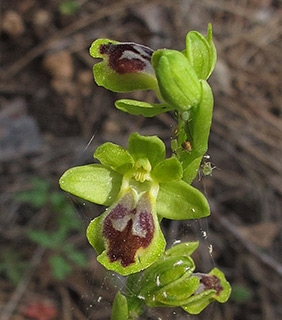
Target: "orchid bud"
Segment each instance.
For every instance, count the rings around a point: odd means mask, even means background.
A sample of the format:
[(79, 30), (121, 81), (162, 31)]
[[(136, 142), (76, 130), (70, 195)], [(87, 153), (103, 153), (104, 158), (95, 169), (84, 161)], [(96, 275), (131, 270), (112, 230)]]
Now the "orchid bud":
[(177, 110), (182, 111), (188, 110), (200, 101), (201, 93), (201, 88), (198, 77), (190, 62), (188, 60), (183, 53), (173, 50), (158, 50), (153, 54), (152, 59), (153, 66), (155, 70), (160, 92), (164, 100), (169, 104), (173, 105)]

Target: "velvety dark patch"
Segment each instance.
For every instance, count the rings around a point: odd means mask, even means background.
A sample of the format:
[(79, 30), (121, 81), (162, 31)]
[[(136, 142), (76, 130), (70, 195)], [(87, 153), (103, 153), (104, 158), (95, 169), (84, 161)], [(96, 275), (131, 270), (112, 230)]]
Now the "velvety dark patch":
[(220, 279), (214, 275), (202, 275), (201, 280), (200, 278), (200, 283), (204, 285), (206, 289), (207, 290), (212, 289), (216, 290), (216, 295), (219, 295), (223, 288), (221, 285)]
[[(110, 43), (108, 44), (101, 45), (99, 49), (101, 54), (105, 54), (109, 56), (109, 66), (115, 71), (120, 74), (130, 73), (134, 73), (139, 72), (145, 69), (147, 61), (150, 63), (153, 52), (150, 48), (132, 43), (114, 44)], [(140, 56), (140, 59), (135, 56), (136, 54)], [(130, 53), (135, 55), (131, 57)]]

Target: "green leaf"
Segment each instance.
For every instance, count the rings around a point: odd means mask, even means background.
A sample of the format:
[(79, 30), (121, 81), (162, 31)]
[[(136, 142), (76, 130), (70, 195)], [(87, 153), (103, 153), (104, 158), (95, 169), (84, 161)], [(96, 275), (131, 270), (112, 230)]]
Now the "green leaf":
[(55, 279), (60, 280), (64, 280), (72, 271), (72, 270), (68, 262), (61, 256), (57, 255), (54, 255), (50, 257), (48, 261), (51, 268), (51, 271)]
[(116, 171), (121, 174), (123, 174), (127, 171), (133, 166), (134, 162), (133, 158), (132, 157), (127, 150), (118, 145), (108, 142), (107, 142), (97, 148), (94, 154), (94, 157), (98, 159), (103, 165), (106, 165), (110, 167), (115, 171)]
[(108, 205), (112, 204), (116, 197), (119, 191), (121, 184), (122, 176), (108, 167), (98, 164), (94, 164), (71, 168), (64, 173), (60, 179), (60, 187), (65, 191), (82, 198), (88, 201), (96, 203), (102, 205)]
[(120, 291), (116, 294), (116, 295), (114, 300), (111, 317), (111, 320), (127, 320), (128, 318), (128, 306), (126, 297), (121, 294)]
[(186, 56), (196, 72), (199, 79), (207, 80), (211, 74), (214, 68), (216, 60), (216, 52), (215, 47), (212, 41), (212, 29), (210, 23), (208, 29), (208, 34), (207, 38), (198, 32), (194, 31), (189, 32), (186, 37)]
[(174, 157), (163, 160), (163, 161), (158, 163), (155, 168), (154, 168), (152, 173), (154, 174), (160, 183), (175, 180), (179, 180), (182, 178), (182, 174), (183, 172), (182, 167), (179, 161)]
[(198, 106), (193, 106), (190, 111), (189, 118), (185, 130), (190, 138), (191, 137), (191, 144), (192, 150), (189, 152), (183, 150), (177, 154), (180, 162), (182, 163), (184, 172), (183, 175), (183, 179), (189, 183), (191, 183), (197, 173), (198, 169), (198, 165), (200, 165), (200, 160), (207, 150), (208, 146), (208, 141), (212, 119), (213, 105), (213, 97), (212, 92), (209, 86), (206, 81), (201, 81), (202, 93), (202, 97), (200, 102)]
[(90, 55), (95, 58), (103, 58), (103, 62), (96, 64), (93, 69), (95, 81), (98, 85), (115, 92), (128, 92), (136, 90), (142, 90), (157, 89), (157, 83), (154, 71), (151, 65), (151, 56), (154, 51), (147, 47), (133, 43), (120, 43), (120, 42), (107, 39), (98, 39), (92, 43), (90, 50)]
[(134, 133), (129, 136), (128, 149), (128, 150), (135, 160), (136, 161), (139, 159), (143, 158), (147, 158), (150, 162), (151, 166), (153, 167), (158, 163), (164, 160), (165, 158), (165, 146), (163, 142), (156, 136), (142, 136), (137, 133)]
[(173, 50), (159, 50), (154, 53), (152, 59), (153, 66), (155, 70), (159, 86), (160, 92), (165, 101), (175, 107), (175, 109), (182, 111), (188, 110), (199, 102), (201, 95), (201, 89), (199, 80), (192, 66), (187, 59), (181, 52)]
[(157, 198), (157, 214), (160, 216), (168, 219), (177, 220), (196, 219), (208, 216), (210, 214), (208, 202), (202, 193), (196, 189), (189, 185), (183, 181), (173, 181), (169, 182), (160, 184), (160, 189)]
[(153, 104), (145, 102), (127, 99), (122, 99), (115, 102), (115, 104), (116, 108), (120, 110), (128, 113), (132, 115), (142, 115), (146, 117), (152, 117), (158, 114), (166, 112), (174, 109), (173, 107), (169, 105), (164, 103), (160, 104)]

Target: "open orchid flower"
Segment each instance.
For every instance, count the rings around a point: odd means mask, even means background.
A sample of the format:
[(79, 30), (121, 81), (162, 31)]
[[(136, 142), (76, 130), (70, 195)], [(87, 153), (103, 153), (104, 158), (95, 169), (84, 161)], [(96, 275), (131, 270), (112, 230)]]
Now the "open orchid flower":
[(142, 136), (137, 133), (132, 133), (129, 138), (128, 148), (125, 149), (115, 144), (108, 142), (98, 147), (94, 155), (102, 164), (93, 164), (72, 168), (66, 171), (60, 179), (60, 185), (62, 189), (86, 200), (109, 207), (102, 215), (94, 219), (90, 224), (87, 231), (87, 236), (90, 243), (98, 253), (98, 261), (107, 268), (123, 275), (134, 273), (146, 268), (159, 258), (165, 248), (165, 241), (158, 222), (163, 218), (172, 219), (196, 219), (209, 215), (209, 206), (205, 198), (198, 190), (181, 180), (182, 176), (182, 167), (179, 161), (174, 157), (165, 159), (165, 145), (157, 136)]

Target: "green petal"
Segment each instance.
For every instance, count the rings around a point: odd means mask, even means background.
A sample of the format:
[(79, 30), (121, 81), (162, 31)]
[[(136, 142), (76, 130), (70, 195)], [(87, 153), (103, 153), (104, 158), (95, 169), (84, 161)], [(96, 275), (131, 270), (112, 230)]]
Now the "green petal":
[(115, 102), (115, 104), (116, 108), (120, 110), (128, 113), (132, 115), (142, 115), (146, 117), (152, 117), (158, 114), (163, 113), (169, 111), (173, 109), (173, 107), (169, 105), (164, 103), (162, 104), (153, 104), (145, 102), (127, 99), (122, 99)]
[(127, 320), (128, 318), (128, 306), (126, 297), (121, 294), (119, 290), (115, 297), (112, 310), (111, 319), (112, 320)]
[(155, 175), (157, 179), (160, 183), (175, 180), (179, 180), (182, 178), (182, 174), (183, 172), (182, 167), (179, 161), (174, 157), (163, 160), (163, 161), (158, 163), (154, 169), (152, 173)]
[(65, 191), (91, 202), (102, 205), (108, 205), (112, 204), (116, 197), (119, 191), (121, 184), (122, 176), (108, 167), (101, 165), (95, 164), (71, 168), (64, 173), (60, 179), (59, 183), (61, 188)]
[(157, 198), (157, 214), (162, 217), (169, 219), (175, 220), (196, 219), (208, 216), (210, 214), (208, 202), (201, 192), (189, 185), (183, 181), (173, 181), (169, 182), (160, 184), (160, 189)]
[(199, 241), (195, 241), (197, 242), (187, 242), (178, 244), (165, 251), (164, 255), (167, 257), (174, 256), (190, 256), (197, 248), (199, 244)]
[(107, 39), (98, 39), (92, 43), (90, 50), (90, 55), (95, 58), (103, 58), (103, 62), (94, 65), (93, 71), (95, 80), (97, 84), (115, 92), (127, 92), (137, 90), (148, 90), (157, 88), (157, 83), (153, 69), (151, 65), (151, 56), (154, 51), (147, 47), (133, 43), (122, 43)]
[(117, 173), (123, 174), (127, 171), (133, 166), (134, 162), (133, 158), (132, 157), (127, 150), (118, 145), (108, 142), (102, 145), (95, 150), (94, 157), (96, 158), (104, 165), (110, 166), (113, 170), (119, 172)]
[(151, 166), (153, 167), (158, 163), (164, 160), (165, 158), (165, 146), (163, 142), (156, 136), (142, 136), (137, 133), (134, 133), (129, 136), (128, 150), (129, 152), (136, 161), (141, 158), (147, 158), (150, 162)]
[(194, 105), (198, 104), (201, 96), (201, 89), (198, 78), (192, 66), (187, 59), (181, 52), (174, 50), (167, 50), (165, 49), (157, 51), (153, 54), (152, 61), (156, 74), (159, 86), (160, 92), (164, 100), (179, 110), (189, 110)]

